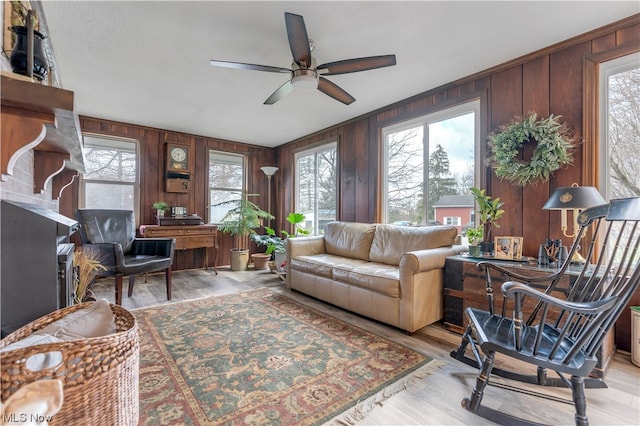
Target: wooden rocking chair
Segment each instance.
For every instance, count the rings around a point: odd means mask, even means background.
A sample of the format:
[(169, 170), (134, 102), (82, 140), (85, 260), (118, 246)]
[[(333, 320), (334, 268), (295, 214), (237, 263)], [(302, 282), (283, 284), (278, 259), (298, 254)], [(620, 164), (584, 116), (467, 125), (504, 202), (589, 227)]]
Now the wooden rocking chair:
[[(575, 407), (575, 425), (589, 425), (586, 411), (585, 382), (597, 363), (597, 354), (606, 336), (640, 284), (640, 198), (613, 200), (608, 204), (587, 209), (580, 214), (578, 220), (580, 228), (567, 259), (557, 272), (546, 277), (550, 282), (543, 293), (524, 283), (539, 282), (545, 278), (529, 279), (519, 276), (519, 281), (507, 281), (502, 286), (504, 301), (500, 314), (493, 310), (493, 298), (489, 268), (507, 273), (503, 268), (483, 261), (477, 267), (486, 269), (489, 310), (466, 308), (465, 313), (468, 324), (459, 348), (451, 353), (452, 357), (480, 368), (480, 372), (470, 398), (462, 399), (463, 407), (487, 419), (501, 424), (528, 423), (528, 422), (481, 405), (484, 390), (492, 373), (511, 379), (547, 386), (566, 386), (572, 390), (572, 402)], [(493, 368), (496, 352), (537, 366), (537, 376), (529, 376), (516, 372)], [(576, 266), (571, 261), (584, 234), (591, 226), (594, 237), (588, 246), (584, 264)], [(568, 289), (559, 289), (558, 284), (570, 268), (576, 277)], [(526, 319), (523, 313), (525, 301), (534, 300), (534, 308)], [(564, 290), (567, 299), (554, 298), (551, 292)], [(559, 378), (547, 378), (547, 370), (556, 372)], [(474, 358), (468, 358), (464, 353), (469, 345)], [(602, 381), (596, 381), (592, 387), (606, 387)], [(547, 397), (541, 393), (526, 391), (537, 396)], [(507, 309), (514, 311), (510, 317)]]

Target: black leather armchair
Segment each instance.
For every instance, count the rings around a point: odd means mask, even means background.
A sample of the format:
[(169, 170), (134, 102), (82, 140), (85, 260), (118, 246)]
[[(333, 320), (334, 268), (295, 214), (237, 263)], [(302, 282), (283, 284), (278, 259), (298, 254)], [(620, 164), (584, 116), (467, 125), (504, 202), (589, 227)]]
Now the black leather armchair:
[(122, 304), (122, 294), (123, 276), (129, 276), (128, 297), (132, 295), (136, 274), (159, 271), (165, 271), (167, 299), (171, 300), (171, 271), (175, 247), (175, 238), (136, 238), (136, 229), (133, 211), (127, 210), (81, 209), (76, 211), (76, 217), (80, 225), (80, 235), (84, 246), (97, 253), (99, 260), (108, 269), (100, 276), (115, 276), (116, 291), (115, 296), (117, 306)]

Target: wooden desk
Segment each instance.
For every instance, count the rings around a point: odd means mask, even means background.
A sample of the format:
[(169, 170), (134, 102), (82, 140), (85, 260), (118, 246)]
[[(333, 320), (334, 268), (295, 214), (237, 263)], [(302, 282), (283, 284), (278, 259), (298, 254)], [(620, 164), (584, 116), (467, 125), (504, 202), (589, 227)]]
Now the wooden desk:
[(217, 225), (183, 225), (171, 226), (149, 225), (143, 225), (139, 227), (141, 235), (145, 238), (175, 238), (176, 242), (175, 250), (184, 250), (201, 248), (205, 248), (206, 251), (204, 264), (203, 268), (208, 269), (209, 248), (214, 249), (214, 261), (213, 265), (214, 271), (217, 275), (217, 270), (216, 265), (218, 248), (217, 239)]

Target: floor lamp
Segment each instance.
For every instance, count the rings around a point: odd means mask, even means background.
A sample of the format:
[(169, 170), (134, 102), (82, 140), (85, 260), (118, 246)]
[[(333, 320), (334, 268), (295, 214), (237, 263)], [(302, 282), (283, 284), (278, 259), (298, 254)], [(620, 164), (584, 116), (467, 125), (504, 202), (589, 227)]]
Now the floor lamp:
[[(261, 167), (261, 169), (267, 177), (268, 179), (268, 210), (267, 210), (271, 215), (271, 179), (274, 174), (279, 170), (277, 167), (271, 166), (263, 166), (265, 167)], [(268, 220), (269, 227), (271, 227), (271, 219)]]

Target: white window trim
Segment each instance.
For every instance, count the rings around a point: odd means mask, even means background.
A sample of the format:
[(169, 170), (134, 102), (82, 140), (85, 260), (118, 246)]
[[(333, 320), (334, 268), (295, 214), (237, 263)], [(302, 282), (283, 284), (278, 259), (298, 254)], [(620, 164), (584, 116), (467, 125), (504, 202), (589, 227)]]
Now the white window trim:
[[(294, 192), (294, 198), (293, 203), (295, 212), (300, 212), (298, 196), (300, 178), (298, 166), (298, 159), (301, 157), (332, 149), (336, 151), (336, 185), (338, 181), (337, 177), (339, 166), (338, 144), (337, 139), (317, 145), (311, 148), (296, 152), (294, 155), (294, 169), (295, 173)], [(317, 235), (319, 231), (319, 223), (318, 214), (316, 214), (314, 218), (314, 231)], [(338, 197), (336, 197), (336, 219), (338, 216)], [(318, 212), (317, 198), (316, 196), (315, 201), (314, 211)], [(314, 192), (317, 196), (317, 179), (315, 182)], [(315, 173), (317, 174), (317, 162)], [(334, 189), (338, 192), (338, 187)]]
[[(112, 146), (117, 148), (118, 144), (125, 143), (128, 145), (133, 144), (135, 147), (135, 155), (136, 171), (135, 182), (133, 183), (134, 205), (134, 215), (136, 224), (139, 224), (140, 216), (140, 190), (141, 184), (140, 173), (140, 141), (136, 139), (86, 132), (81, 133), (85, 137), (103, 140), (108, 143), (102, 146)], [(80, 189), (78, 196), (80, 206), (85, 206), (85, 182), (105, 182), (101, 180), (85, 179), (84, 174), (80, 174), (79, 184), (80, 182)], [(110, 184), (114, 184), (131, 185), (131, 183), (120, 183), (112, 181)], [(86, 140), (83, 144), (83, 149), (86, 144)], [(100, 146), (99, 144), (89, 144)]]
[(600, 150), (599, 155), (599, 174), (598, 183), (600, 192), (608, 201), (609, 197), (609, 178), (610, 174), (609, 157), (609, 147), (610, 143), (608, 133), (609, 124), (608, 119), (609, 102), (608, 93), (608, 80), (610, 76), (636, 68), (640, 62), (640, 52), (637, 52), (607, 61), (599, 64), (599, 72), (598, 91), (599, 95), (598, 116), (599, 128), (598, 132), (599, 146)]
[[(481, 179), (482, 164), (481, 157), (481, 142), (480, 138), (481, 126), (481, 99), (478, 97), (450, 107), (446, 107), (419, 117), (382, 128), (383, 147), (382, 160), (382, 192), (382, 204), (381, 219), (382, 223), (388, 223), (388, 219), (387, 215), (388, 209), (387, 199), (388, 187), (387, 179), (388, 159), (388, 151), (387, 142), (389, 134), (416, 127), (423, 126), (423, 138), (428, 137), (428, 128), (429, 124), (464, 115), (474, 111), (474, 179), (477, 187)], [(424, 174), (424, 182), (428, 182), (428, 168), (429, 154), (428, 149), (423, 149)], [(425, 220), (428, 216), (426, 208), (433, 208), (433, 206), (426, 206), (424, 214)], [(425, 139), (422, 144), (426, 143)]]
[[(211, 205), (209, 204), (211, 200), (211, 190), (219, 190), (232, 192), (237, 191), (242, 195), (246, 194), (248, 178), (247, 177), (247, 168), (248, 160), (246, 155), (233, 153), (214, 149), (208, 149), (207, 176), (207, 223), (214, 224), (220, 224), (216, 222), (211, 222)], [(242, 169), (243, 173), (242, 180), (242, 188), (238, 189), (229, 187), (212, 187), (209, 178), (209, 167), (212, 153), (233, 157), (237, 157), (241, 159)]]

